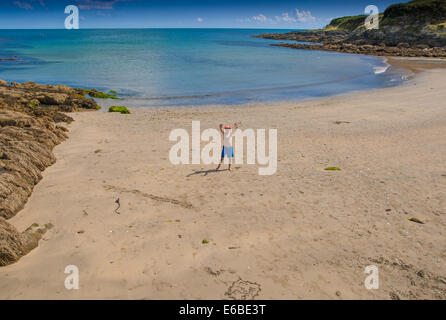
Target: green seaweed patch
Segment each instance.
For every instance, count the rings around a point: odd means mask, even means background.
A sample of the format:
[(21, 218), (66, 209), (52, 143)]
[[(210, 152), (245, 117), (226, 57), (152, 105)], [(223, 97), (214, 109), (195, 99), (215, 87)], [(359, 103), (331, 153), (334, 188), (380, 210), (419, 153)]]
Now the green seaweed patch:
[(131, 114), (131, 112), (124, 106), (111, 106), (108, 111), (109, 112), (118, 112), (122, 114)]
[(117, 94), (117, 91), (113, 90), (110, 90), (109, 93), (112, 94)]
[(98, 110), (102, 109), (102, 106), (98, 105), (96, 106), (96, 110)]
[(51, 229), (55, 226), (51, 223), (47, 223), (46, 225), (45, 223), (45, 228), (47, 229)]
[(328, 167), (323, 170), (330, 171), (341, 171), (341, 168), (337, 167)]
[(103, 92), (97, 91), (91, 91), (88, 93), (90, 97), (94, 98), (105, 99), (118, 99), (116, 95), (112, 94), (108, 94)]
[(168, 223), (177, 222), (178, 223), (182, 221), (177, 219), (175, 221), (170, 219), (168, 220), (164, 221)]
[(202, 242), (202, 244), (208, 244), (210, 241), (207, 239), (203, 239)]
[(26, 230), (27, 231), (34, 231), (32, 230), (39, 227), (39, 224), (37, 223), (33, 223), (33, 224), (29, 226)]

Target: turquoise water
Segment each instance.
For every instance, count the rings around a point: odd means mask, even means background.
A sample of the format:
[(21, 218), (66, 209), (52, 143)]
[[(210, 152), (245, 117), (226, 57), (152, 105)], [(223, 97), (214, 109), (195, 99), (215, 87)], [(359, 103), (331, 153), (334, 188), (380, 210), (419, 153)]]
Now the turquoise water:
[(401, 75), (390, 70), (385, 72), (387, 65), (383, 60), (375, 57), (326, 52), (298, 50), (268, 46), (274, 40), (256, 39), (251, 36), (265, 32), (286, 32), (282, 30), (236, 29), (112, 29), (92, 30), (0, 30), (0, 58), (19, 56), (15, 62), (6, 61), (0, 62), (0, 78), (17, 82), (30, 81), (53, 84), (65, 84), (77, 87), (94, 88), (105, 91), (114, 90), (126, 99), (127, 104), (138, 106), (213, 104), (240, 104), (254, 102), (266, 102), (282, 100), (297, 100), (331, 95), (366, 89), (392, 86), (401, 83)]

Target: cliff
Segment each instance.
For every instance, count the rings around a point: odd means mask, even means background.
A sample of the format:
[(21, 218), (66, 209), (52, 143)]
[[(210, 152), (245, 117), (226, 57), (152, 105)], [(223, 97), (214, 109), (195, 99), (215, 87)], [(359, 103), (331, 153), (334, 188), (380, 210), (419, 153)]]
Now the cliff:
[(281, 34), (263, 34), (258, 37), (279, 40), (294, 40), (302, 42), (313, 42), (320, 43), (324, 45), (305, 44), (297, 43), (276, 45), (300, 49), (335, 51), (354, 53), (378, 55), (403, 56), (446, 57), (446, 0), (415, 0), (407, 3), (392, 5), (379, 15), (379, 29), (367, 30), (364, 25), (367, 15), (350, 16), (333, 19), (324, 29), (292, 32)]

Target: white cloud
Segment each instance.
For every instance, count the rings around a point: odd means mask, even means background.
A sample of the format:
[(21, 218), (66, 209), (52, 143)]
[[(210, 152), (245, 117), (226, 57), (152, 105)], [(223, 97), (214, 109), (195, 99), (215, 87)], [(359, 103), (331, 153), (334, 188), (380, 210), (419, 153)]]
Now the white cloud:
[(13, 4), (14, 5), (22, 9), (29, 10), (33, 9), (32, 5), (29, 3), (18, 1), (14, 1)]
[(203, 22), (203, 19), (200, 17), (199, 17), (195, 20), (198, 20), (196, 21), (200, 23)]
[(259, 15), (255, 16), (252, 17), (252, 20), (259, 22), (265, 22), (269, 21), (267, 22), (273, 21), (269, 18), (268, 18), (264, 15), (260, 13)]
[(250, 18), (241, 19), (237, 19), (238, 22), (248, 22), (265, 23), (276, 24), (281, 22), (286, 23), (300, 23), (311, 22), (316, 21), (316, 17), (312, 16), (311, 11), (295, 9), (296, 15), (297, 16), (291, 15), (287, 12), (283, 12), (281, 16), (274, 16), (274, 18), (270, 18), (265, 15), (261, 13), (257, 15)]
[(299, 9), (296, 9), (297, 20), (300, 22), (305, 22), (314, 21), (316, 20), (314, 16), (312, 16), (311, 11), (304, 11), (306, 10), (299, 11)]
[(281, 14), (283, 15), (281, 16), (275, 16), (276, 21), (281, 22), (279, 21), (290, 22), (296, 22), (296, 19), (294, 17), (288, 16), (290, 15), (286, 12)]

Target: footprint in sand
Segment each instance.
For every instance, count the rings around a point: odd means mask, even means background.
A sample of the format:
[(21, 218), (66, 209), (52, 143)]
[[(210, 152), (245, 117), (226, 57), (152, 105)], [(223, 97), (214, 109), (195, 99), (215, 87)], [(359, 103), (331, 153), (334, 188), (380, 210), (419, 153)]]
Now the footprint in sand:
[(233, 282), (226, 292), (225, 295), (232, 299), (237, 300), (252, 300), (260, 294), (261, 288), (260, 284), (254, 282), (246, 281), (240, 278)]

